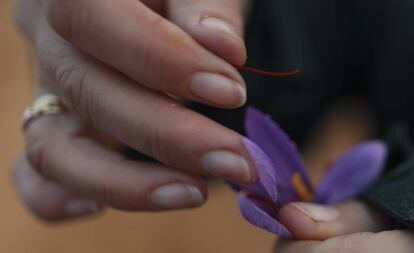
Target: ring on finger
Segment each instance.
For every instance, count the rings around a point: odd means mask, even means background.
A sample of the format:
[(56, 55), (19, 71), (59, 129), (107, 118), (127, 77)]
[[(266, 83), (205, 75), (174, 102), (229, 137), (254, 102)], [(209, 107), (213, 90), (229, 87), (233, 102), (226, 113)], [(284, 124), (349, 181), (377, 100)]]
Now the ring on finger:
[(40, 96), (36, 98), (32, 105), (25, 110), (22, 119), (22, 125), (24, 130), (26, 130), (29, 124), (34, 120), (42, 116), (49, 115), (58, 114), (62, 113), (66, 111), (64, 107), (61, 103), (58, 97), (52, 94), (46, 94)]

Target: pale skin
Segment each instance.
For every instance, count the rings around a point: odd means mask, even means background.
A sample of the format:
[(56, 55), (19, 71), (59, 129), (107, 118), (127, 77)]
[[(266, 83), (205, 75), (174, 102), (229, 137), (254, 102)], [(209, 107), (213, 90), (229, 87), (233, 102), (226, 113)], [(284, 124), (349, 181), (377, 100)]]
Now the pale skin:
[[(43, 1), (18, 0), (17, 5), (17, 22), (34, 47), (38, 64), (38, 78), (41, 85), (40, 93), (51, 92), (59, 96), (69, 113), (58, 116), (43, 117), (30, 124), (26, 131), (27, 141), (26, 153), (21, 164), (29, 165), (40, 179), (49, 180), (61, 188), (56, 194), (62, 194), (63, 189), (67, 189), (63, 197), (50, 198), (60, 200), (59, 205), (53, 202), (33, 200), (41, 197), (32, 192), (28, 198), (22, 186), (27, 177), (23, 172), (15, 174), (23, 177), (16, 177), (23, 196), (38, 215), (46, 219), (56, 220), (75, 215), (66, 210), (66, 205), (85, 206), (85, 212), (96, 211), (96, 204), (132, 211), (173, 209), (194, 207), (203, 204), (207, 197), (206, 185), (200, 175), (207, 175), (249, 183), (256, 181), (255, 172), (249, 157), (241, 142), (242, 136), (182, 106), (178, 99), (185, 99), (223, 108), (235, 108), (245, 103), (246, 94), (244, 81), (233, 65), (242, 65), (247, 57), (242, 35), (242, 25), (243, 1), (235, 0), (225, 2), (219, 1), (150, 1), (122, 0), (67, 1), (63, 0)], [(94, 134), (95, 129), (121, 143), (158, 160), (162, 164), (151, 164), (129, 160), (116, 151), (96, 141)], [(68, 203), (73, 197), (78, 203)]]
[(397, 230), (389, 219), (367, 205), (358, 201), (351, 201), (331, 207), (321, 206), (317, 206), (317, 212), (334, 213), (331, 217), (323, 220), (317, 219), (309, 215), (307, 211), (303, 212), (302, 203), (295, 203), (287, 205), (282, 209), (279, 217), (282, 223), (288, 227), (297, 240), (281, 240), (277, 242), (274, 249), (274, 253), (356, 253), (373, 252), (377, 253), (396, 252), (407, 253), (412, 252), (414, 245), (414, 233), (410, 230)]
[[(206, 175), (252, 184), (257, 178), (252, 163), (241, 142), (242, 136), (182, 106), (179, 101), (186, 99), (221, 108), (234, 108), (244, 104), (246, 97), (244, 81), (233, 65), (242, 65), (246, 58), (246, 50), (242, 38), (246, 1), (190, 0), (141, 1), (133, 0), (38, 0), (17, 0), (17, 21), (34, 48), (38, 66), (39, 93), (55, 93), (62, 101), (70, 113), (39, 118), (30, 124), (26, 131), (27, 145), (26, 152), (16, 165), (13, 176), (22, 198), (30, 209), (41, 218), (50, 221), (58, 221), (100, 212), (106, 206), (133, 211), (153, 211), (195, 207), (203, 204), (207, 197), (206, 185), (201, 176)], [(301, 240), (334, 238), (322, 242), (308, 241), (281, 241), (276, 248), (276, 252), (332, 252), (326, 249), (352, 240), (356, 250), (368, 249), (377, 252), (377, 239), (402, 247), (413, 243), (412, 233), (404, 231), (379, 232), (389, 227), (389, 222), (380, 215), (367, 215), (368, 207), (358, 202), (351, 202), (340, 206), (339, 217), (349, 217), (333, 221), (337, 230), (322, 221), (316, 224), (294, 206), (286, 206), (281, 213), (281, 219), (293, 232), (296, 238)], [(97, 138), (97, 132), (160, 161), (160, 165), (129, 160)], [(374, 232), (367, 234), (351, 234), (356, 232)]]

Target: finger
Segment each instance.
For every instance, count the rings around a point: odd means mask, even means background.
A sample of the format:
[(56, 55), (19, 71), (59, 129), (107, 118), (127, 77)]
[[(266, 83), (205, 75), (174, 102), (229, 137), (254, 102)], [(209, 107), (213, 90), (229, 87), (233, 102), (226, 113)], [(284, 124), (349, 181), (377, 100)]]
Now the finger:
[(50, 24), (61, 36), (83, 51), (106, 63), (131, 77), (146, 87), (192, 100), (211, 105), (223, 107), (236, 107), (245, 103), (245, 86), (242, 78), (236, 69), (228, 63), (202, 47), (180, 28), (157, 14), (139, 1), (133, 0), (91, 0), (87, 1), (81, 0), (68, 1), (64, 0), (41, 0)]
[(101, 203), (125, 210), (159, 210), (195, 207), (201, 205), (206, 200), (206, 186), (204, 182), (199, 176), (171, 169), (160, 164), (150, 164), (129, 160), (116, 152), (106, 148), (88, 137), (88, 132), (71, 115), (56, 115), (52, 116), (44, 116), (32, 122), (27, 130), (27, 154), (31, 163), (42, 175), (59, 183), (78, 195), (93, 199)]
[(276, 243), (276, 245), (273, 252), (276, 253), (310, 253), (313, 246), (317, 244), (319, 242), (313, 241), (298, 241), (282, 239), (279, 239)]
[(340, 253), (366, 253), (368, 252), (383, 253), (393, 252), (406, 253), (412, 252), (414, 245), (414, 235), (412, 231), (394, 230), (396, 231), (386, 231), (378, 233), (358, 233), (335, 237), (322, 242), (316, 241), (303, 241), (281, 240), (277, 243), (274, 249), (274, 253), (333, 253), (331, 252)]
[(140, 86), (126, 77), (70, 47), (52, 33), (45, 32), (43, 39), (47, 41), (39, 45), (39, 58), (41, 69), (40, 80), (58, 95), (69, 110), (73, 112), (89, 125), (101, 130), (127, 145), (173, 168), (177, 168), (195, 173), (212, 175), (221, 178), (246, 183), (255, 182), (257, 178), (253, 164), (242, 142), (242, 136), (199, 114), (185, 108), (175, 100), (170, 97)]
[(355, 253), (364, 253), (368, 252), (383, 253), (395, 252), (402, 253), (411, 253), (414, 246), (414, 236), (412, 231), (406, 231), (396, 230), (394, 231), (386, 231), (378, 233), (358, 233), (345, 236), (336, 237), (315, 245), (311, 249), (309, 252), (316, 253), (329, 253), (333, 252), (338, 253), (346, 253), (350, 252)]
[(35, 215), (42, 219), (49, 221), (57, 221), (95, 214), (102, 211), (102, 206), (97, 202), (82, 198), (80, 198), (55, 183), (44, 178), (35, 171), (27, 161), (26, 157), (22, 157), (16, 164), (13, 173), (13, 178), (17, 189), (24, 202)]
[(244, 9), (245, 1), (241, 0), (231, 0), (227, 1), (213, 0), (167, 0), (168, 4), (167, 14), (170, 20), (187, 32), (202, 45), (206, 48), (234, 65), (243, 65), (246, 59), (246, 51), (243, 38), (244, 22)]
[(198, 114), (184, 108), (173, 99), (140, 86), (116, 72), (70, 47), (44, 25), (40, 25), (37, 32), (42, 35), (42, 40), (37, 44), (40, 70), (40, 81), (58, 94), (66, 106), (88, 124), (108, 134), (127, 145), (174, 168), (178, 168), (200, 174), (206, 174), (229, 180), (245, 183), (253, 183), (256, 179), (255, 170), (249, 156), (242, 143), (242, 136)]
[(358, 201), (352, 201), (332, 206), (325, 206), (308, 203), (294, 203), (284, 206), (280, 211), (279, 216), (280, 222), (288, 228), (296, 239), (307, 240), (323, 240), (335, 236), (359, 232), (376, 232), (390, 229), (392, 224), (388, 218), (374, 209), (363, 203)]

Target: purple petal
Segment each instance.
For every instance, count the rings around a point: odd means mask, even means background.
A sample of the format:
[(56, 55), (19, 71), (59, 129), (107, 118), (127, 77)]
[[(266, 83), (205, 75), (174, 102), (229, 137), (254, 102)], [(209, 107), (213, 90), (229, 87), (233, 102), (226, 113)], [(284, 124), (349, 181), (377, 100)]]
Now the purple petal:
[(227, 181), (227, 184), (236, 192), (238, 192), (248, 190), (247, 192), (249, 192), (259, 197), (264, 198), (270, 197), (270, 196), (260, 182), (257, 183), (252, 185), (250, 184), (251, 185), (236, 183), (238, 182)]
[(294, 173), (298, 172), (300, 173), (305, 184), (311, 189), (311, 184), (305, 169), (304, 163), (302, 157), (298, 151), (296, 146), (278, 125), (265, 115), (256, 109), (249, 107), (247, 111), (246, 120), (246, 130), (248, 137), (260, 147), (267, 155), (272, 160), (278, 179), (280, 193), (284, 201), (295, 201), (299, 199), (292, 183), (292, 177)]
[(238, 196), (238, 200), (240, 209), (244, 218), (252, 224), (259, 227), (264, 229), (272, 233), (274, 233), (282, 237), (288, 238), (292, 237), (290, 232), (271, 215), (265, 210), (266, 205), (259, 200), (252, 199), (248, 198), (245, 194), (239, 192)]
[(230, 181), (225, 182), (236, 192), (242, 191), (245, 187), (246, 188), (244, 185)]
[(336, 161), (334, 165), (330, 168), (318, 187), (315, 196), (317, 202), (327, 204), (341, 201), (355, 196), (363, 191), (378, 179), (382, 174), (386, 160), (387, 154), (387, 147), (385, 143), (381, 141), (368, 141), (360, 144), (348, 151)]
[(252, 193), (257, 196), (262, 198), (266, 198), (268, 197), (272, 199), (260, 182), (259, 182), (255, 184), (249, 184), (251, 185), (238, 183), (237, 182), (227, 181), (226, 183), (236, 192), (244, 191)]
[(267, 156), (256, 144), (246, 138), (245, 137), (242, 141), (246, 149), (249, 153), (256, 169), (259, 179), (258, 183), (251, 185), (247, 185), (233, 184), (233, 188), (248, 189), (259, 196), (264, 197), (269, 197), (277, 204), (277, 183), (275, 171), (272, 164), (271, 160)]

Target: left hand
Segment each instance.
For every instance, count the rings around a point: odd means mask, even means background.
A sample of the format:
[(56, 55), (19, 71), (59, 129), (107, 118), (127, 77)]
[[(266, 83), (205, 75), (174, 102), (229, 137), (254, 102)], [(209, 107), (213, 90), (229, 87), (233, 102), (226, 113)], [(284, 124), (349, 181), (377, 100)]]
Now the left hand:
[[(39, 95), (50, 93), (57, 96), (67, 112), (38, 118), (25, 127), (26, 141), (26, 152), (15, 166), (14, 173), (15, 184), (23, 200), (36, 215), (46, 221), (59, 221), (94, 214), (106, 206), (129, 211), (156, 211), (196, 207), (204, 203), (207, 198), (207, 186), (202, 176), (209, 175), (228, 180), (250, 183), (256, 181), (254, 169), (242, 142), (241, 135), (183, 106), (181, 100), (193, 100), (213, 106), (229, 108), (241, 106), (245, 101), (244, 81), (233, 65), (242, 65), (247, 57), (242, 34), (247, 6), (246, 0), (140, 0), (38, 0), (16, 0), (16, 20), (32, 46), (36, 64), (36, 76), (39, 83)], [(120, 151), (95, 138), (97, 133), (157, 160), (159, 164), (130, 160)]]
[(275, 253), (370, 253), (386, 253), (390, 252), (407, 253), (413, 252), (414, 246), (414, 233), (409, 230), (392, 230), (392, 222), (383, 215), (362, 202), (356, 201), (339, 204), (331, 207), (305, 203), (295, 203), (289, 204), (282, 208), (279, 215), (280, 220), (292, 233), (295, 239), (300, 240), (279, 240), (274, 250)]

